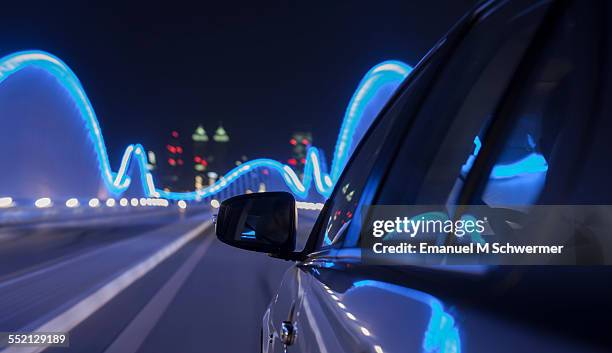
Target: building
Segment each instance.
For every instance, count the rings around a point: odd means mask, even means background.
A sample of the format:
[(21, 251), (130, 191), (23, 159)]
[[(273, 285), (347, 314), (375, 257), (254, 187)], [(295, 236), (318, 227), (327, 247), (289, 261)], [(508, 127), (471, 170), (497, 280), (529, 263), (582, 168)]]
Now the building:
[(230, 138), (227, 132), (221, 124), (220, 124), (215, 131), (210, 146), (210, 154), (208, 160), (209, 170), (215, 173), (219, 176), (223, 176), (228, 171), (234, 167), (233, 163), (230, 159), (229, 161), (228, 152)]
[(206, 131), (202, 125), (199, 124), (192, 135), (193, 157), (193, 166), (192, 173), (193, 171), (195, 189), (198, 190), (208, 185), (206, 173), (208, 167), (208, 163), (209, 155), (208, 157), (209, 138)]
[(295, 169), (300, 178), (304, 178), (303, 177), (304, 166), (306, 162), (306, 155), (307, 149), (312, 143), (312, 134), (309, 132), (294, 132), (289, 142), (292, 147), (292, 152), (290, 157), (287, 162), (291, 166)]
[(165, 166), (165, 187), (176, 192), (187, 188), (181, 184), (184, 172), (184, 152), (178, 131), (171, 131), (170, 137), (166, 146), (167, 162)]

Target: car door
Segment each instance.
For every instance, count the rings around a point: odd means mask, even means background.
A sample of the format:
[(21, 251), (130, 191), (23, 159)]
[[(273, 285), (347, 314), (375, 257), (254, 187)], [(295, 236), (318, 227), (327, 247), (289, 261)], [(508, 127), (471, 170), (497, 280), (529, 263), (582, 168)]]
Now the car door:
[[(461, 143), (449, 159), (435, 165), (439, 172), (448, 167), (446, 178), (454, 181), (431, 189), (429, 198), (449, 198), (461, 167), (474, 152), (474, 138), (489, 119), (548, 8), (547, 2), (516, 2), (501, 8), (490, 5), (477, 9), (475, 17), (467, 17), (442, 42), (436, 52), (415, 70), (401, 91), (383, 112), (356, 152), (326, 205), (311, 236), (314, 246), (308, 259), (289, 270), (264, 319), (264, 352), (398, 352), (415, 351), (460, 352), (462, 344), (453, 309), (431, 294), (405, 285), (402, 272), (392, 268), (363, 265), (358, 246), (362, 206), (371, 203), (400, 147), (404, 147), (407, 141), (415, 143), (418, 151), (412, 160), (416, 164), (435, 158), (440, 146), (448, 148), (451, 142), (471, 135), (471, 140)], [(283, 321), (296, 335), (289, 346), (282, 342)], [(433, 130), (437, 138), (427, 136), (428, 128)], [(405, 182), (410, 183), (410, 175), (403, 175)]]

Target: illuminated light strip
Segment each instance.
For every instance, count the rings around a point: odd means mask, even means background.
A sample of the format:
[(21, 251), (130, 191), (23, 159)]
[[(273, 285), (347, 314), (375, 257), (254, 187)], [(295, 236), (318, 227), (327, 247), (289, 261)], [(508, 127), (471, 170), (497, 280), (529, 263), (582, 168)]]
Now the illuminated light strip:
[(396, 88), (405, 78), (412, 71), (411, 67), (399, 61), (385, 61), (375, 66), (366, 73), (352, 97), (345, 113), (338, 138), (336, 144), (330, 175), (333, 182), (337, 181), (350, 156), (349, 149), (353, 141), (353, 136), (356, 128), (363, 115), (365, 109), (370, 101), (379, 91), (383, 87), (390, 84), (394, 84)]
[[(318, 153), (317, 155), (316, 150), (312, 150), (310, 154), (310, 158), (313, 170), (314, 180), (315, 178), (315, 184), (318, 190), (323, 190), (330, 187), (332, 185), (330, 184), (323, 185), (323, 181), (321, 179), (322, 176), (318, 158)], [(331, 182), (331, 177), (325, 180), (330, 180)]]
[(286, 165), (270, 159), (258, 159), (246, 162), (227, 173), (225, 178), (205, 188), (190, 192), (169, 192), (156, 188), (153, 177), (147, 169), (148, 163), (144, 148), (138, 144), (128, 146), (124, 152), (118, 172), (114, 173), (110, 166), (107, 150), (96, 114), (82, 86), (74, 72), (60, 59), (48, 53), (40, 51), (22, 51), (0, 58), (0, 84), (10, 76), (28, 67), (34, 67), (44, 70), (55, 77), (64, 89), (68, 92), (75, 103), (86, 126), (90, 139), (93, 143), (104, 184), (110, 193), (119, 196), (130, 186), (132, 180), (127, 174), (132, 158), (136, 159), (145, 196), (178, 200), (196, 200), (217, 194), (241, 176), (256, 168), (267, 168), (278, 172), (285, 181), (289, 189), (299, 198), (306, 198), (314, 176), (316, 190), (325, 197), (329, 196), (350, 156), (349, 150), (353, 142), (353, 136), (367, 106), (381, 89), (390, 85), (395, 89), (413, 69), (400, 61), (385, 61), (375, 66), (366, 73), (350, 101), (343, 120), (333, 156), (331, 170), (329, 175), (319, 156), (319, 150), (313, 146), (308, 149), (306, 162), (304, 166), (304, 179), (301, 181), (293, 169)]
[(55, 77), (59, 82), (68, 92), (72, 98), (80, 114), (86, 125), (90, 138), (94, 145), (103, 181), (107, 189), (112, 193), (119, 194), (125, 190), (128, 186), (115, 186), (115, 175), (111, 170), (105, 145), (98, 121), (92, 106), (81, 84), (76, 76), (69, 67), (58, 58), (50, 54), (40, 51), (26, 51), (24, 52), (19, 52), (3, 57), (0, 61), (0, 84), (12, 75), (27, 67), (34, 67), (42, 69)]
[(532, 153), (517, 161), (512, 163), (495, 165), (492, 170), (491, 174), (494, 179), (499, 179), (510, 178), (527, 174), (548, 172), (548, 165), (545, 158), (539, 153), (532, 152)]
[[(115, 186), (120, 187), (122, 186), (121, 182), (123, 179), (125, 175), (127, 168), (128, 167), (130, 158), (134, 149), (133, 145), (129, 145), (126, 149), (123, 155), (121, 162), (120, 168), (118, 172), (114, 182), (113, 183)], [(128, 183), (129, 185), (129, 181), (126, 181)], [(129, 176), (128, 179), (129, 180)]]

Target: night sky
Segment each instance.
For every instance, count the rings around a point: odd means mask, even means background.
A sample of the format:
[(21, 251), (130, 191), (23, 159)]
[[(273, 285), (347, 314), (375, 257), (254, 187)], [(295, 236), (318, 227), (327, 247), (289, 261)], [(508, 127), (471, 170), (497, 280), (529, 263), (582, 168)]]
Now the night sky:
[(101, 123), (113, 165), (117, 165), (120, 155), (127, 144), (139, 142), (156, 151), (162, 149), (172, 128), (190, 134), (199, 122), (210, 132), (221, 120), (231, 138), (233, 154), (246, 154), (249, 158), (266, 157), (286, 159), (290, 153), (288, 141), (293, 130), (312, 131), (315, 145), (324, 149), (330, 157), (345, 108), (362, 75), (373, 65), (386, 59), (398, 59), (414, 65), (475, 1), (471, 0), (377, 1), (366, 2), (346, 1), (264, 3), (252, 1), (182, 3), (178, 1), (137, 3), (127, 2), (114, 6), (106, 2), (81, 1), (77, 2), (5, 2), (0, 17), (0, 55), (26, 49), (42, 49), (59, 56), (76, 72), (87, 92)]

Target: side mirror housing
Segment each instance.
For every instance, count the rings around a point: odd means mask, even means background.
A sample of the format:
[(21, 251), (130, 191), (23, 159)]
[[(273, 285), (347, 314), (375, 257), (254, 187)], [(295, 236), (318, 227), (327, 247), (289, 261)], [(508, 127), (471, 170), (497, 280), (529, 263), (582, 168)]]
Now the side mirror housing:
[(253, 251), (264, 252), (280, 257), (291, 254), (295, 250), (297, 222), (297, 212), (295, 200), (292, 194), (285, 192), (266, 192), (241, 195), (230, 198), (221, 203), (216, 222), (216, 234), (219, 240), (232, 246)]

